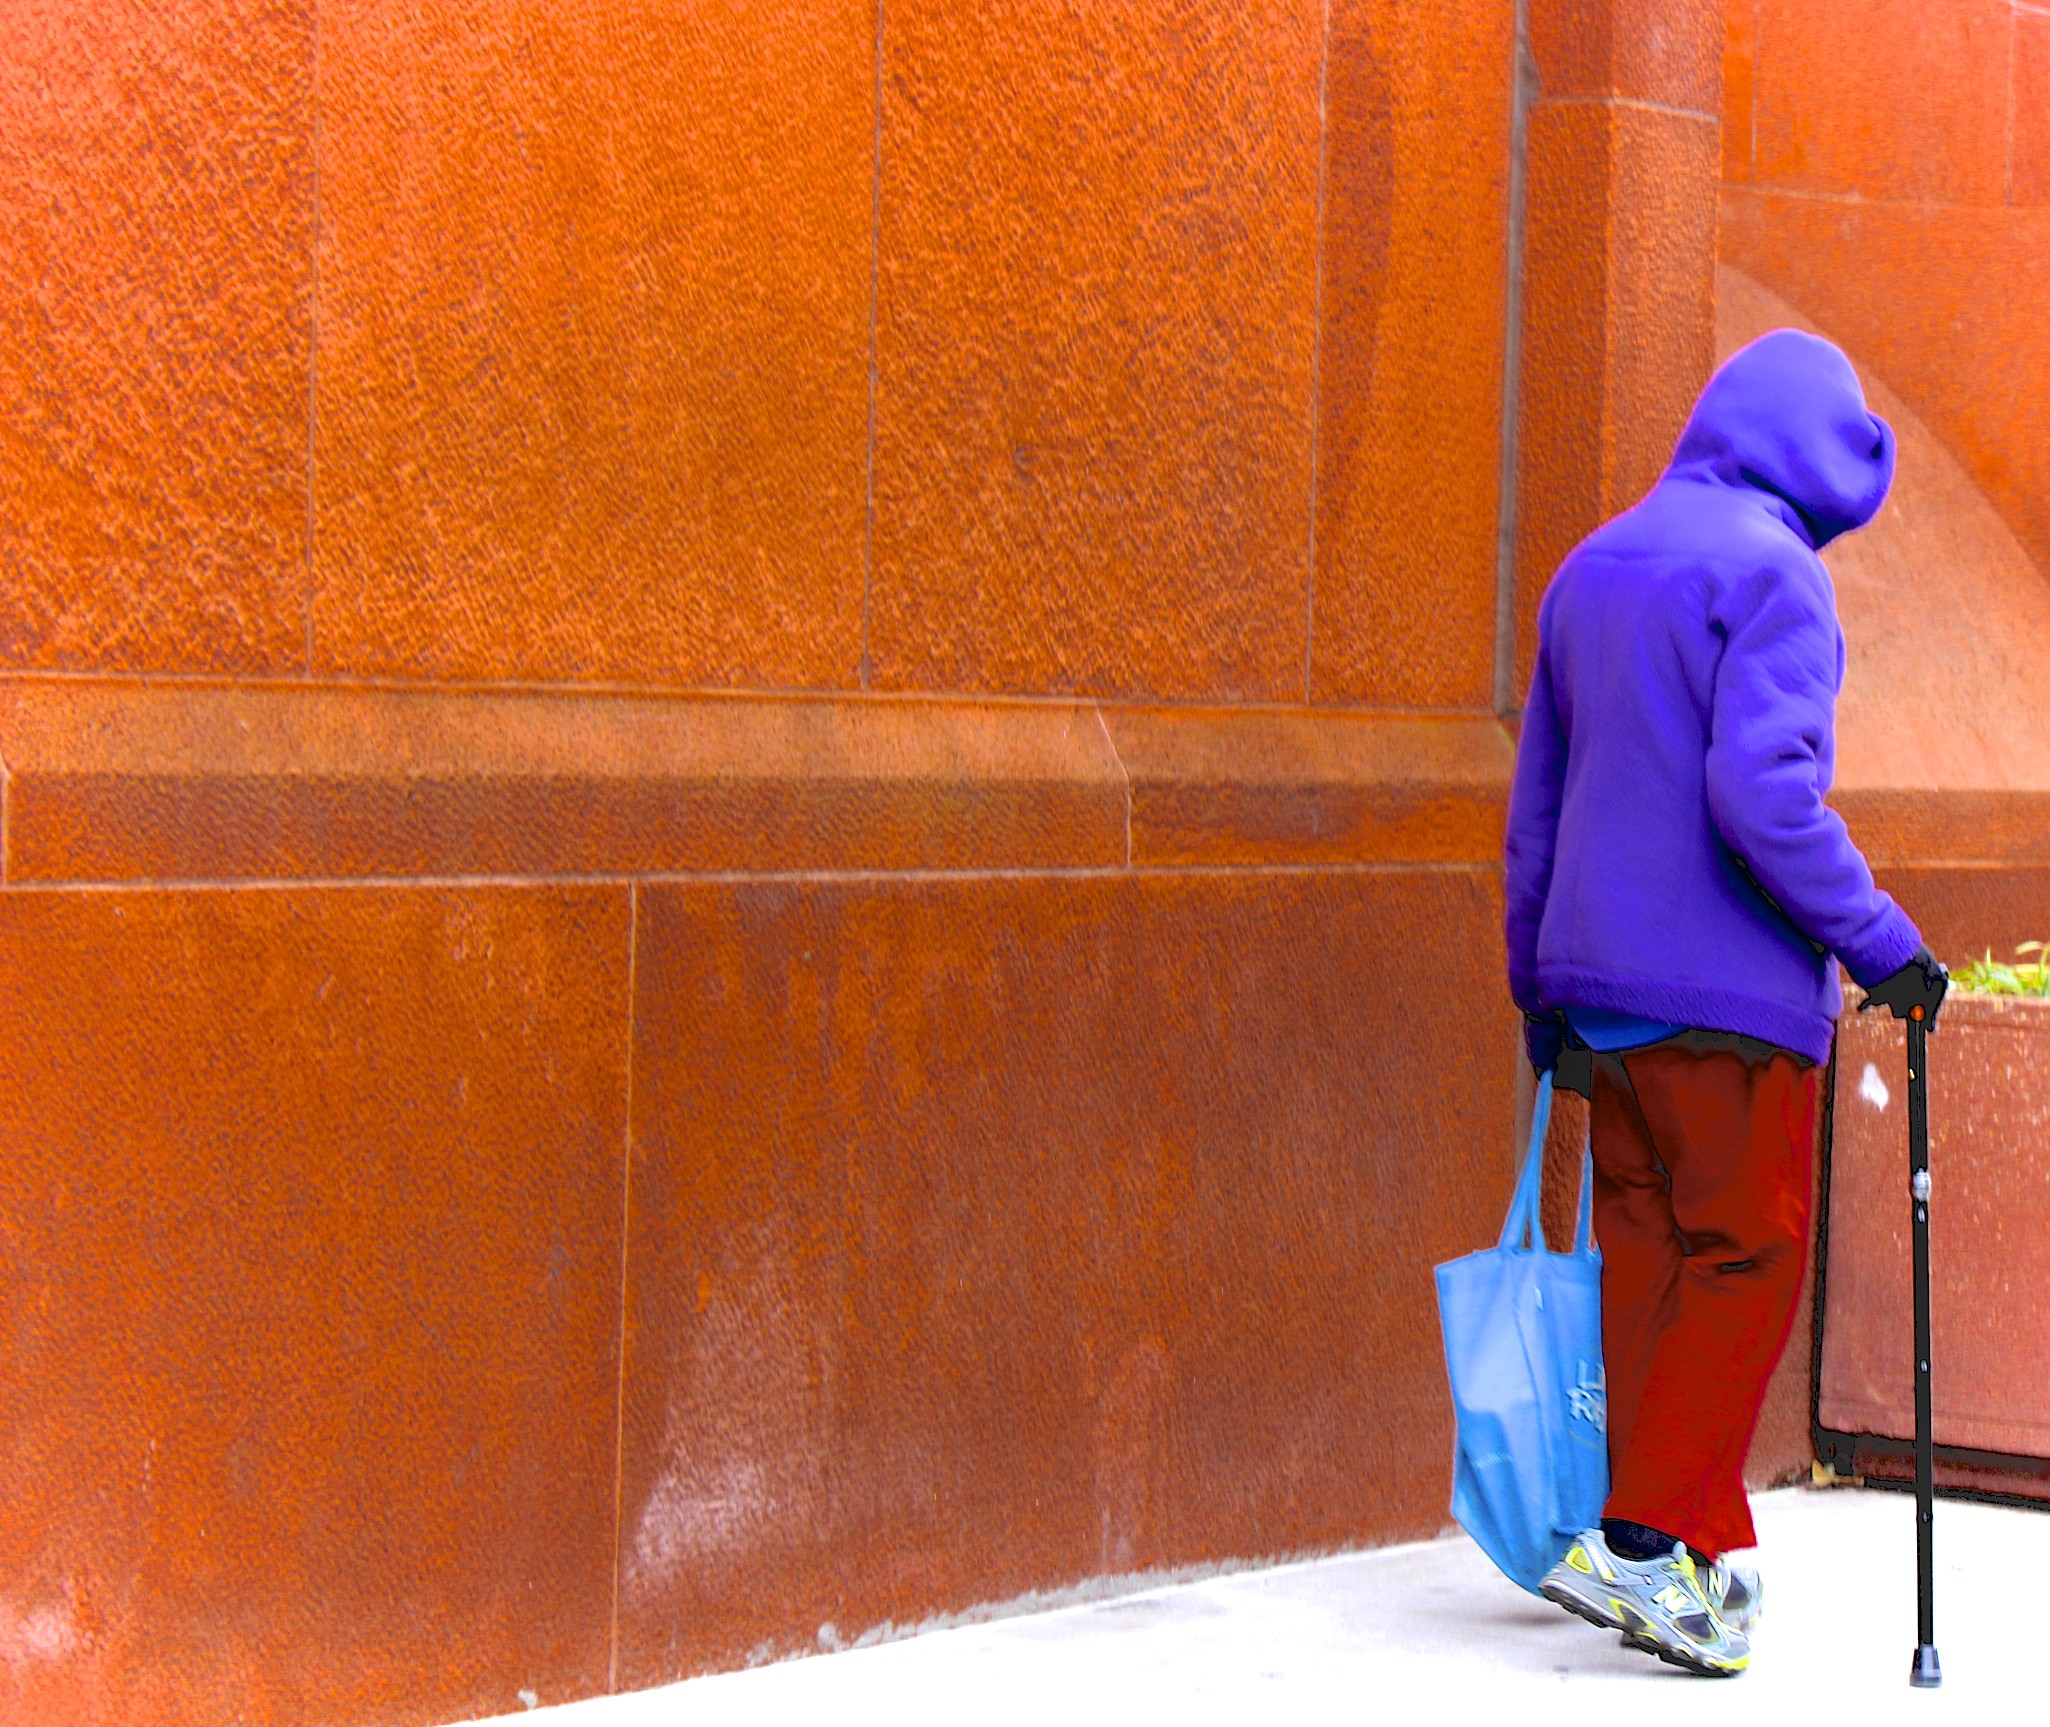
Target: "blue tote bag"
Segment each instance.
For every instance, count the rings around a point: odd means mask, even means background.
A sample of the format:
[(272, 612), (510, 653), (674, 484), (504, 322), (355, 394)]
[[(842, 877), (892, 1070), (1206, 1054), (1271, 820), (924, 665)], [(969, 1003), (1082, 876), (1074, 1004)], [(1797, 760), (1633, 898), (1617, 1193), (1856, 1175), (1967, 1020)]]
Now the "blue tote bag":
[(1539, 1221), (1542, 1150), (1551, 1111), (1553, 1079), (1549, 1072), (1540, 1079), (1528, 1151), (1499, 1244), (1436, 1267), (1442, 1329), (1456, 1417), (1453, 1516), (1507, 1576), (1533, 1593), (1576, 1535), (1598, 1523), (1608, 1492), (1605, 1383), (1600, 1330), (1600, 1256), (1591, 1246), (1592, 1157), (1585, 1152), (1576, 1240), (1568, 1254), (1547, 1251)]

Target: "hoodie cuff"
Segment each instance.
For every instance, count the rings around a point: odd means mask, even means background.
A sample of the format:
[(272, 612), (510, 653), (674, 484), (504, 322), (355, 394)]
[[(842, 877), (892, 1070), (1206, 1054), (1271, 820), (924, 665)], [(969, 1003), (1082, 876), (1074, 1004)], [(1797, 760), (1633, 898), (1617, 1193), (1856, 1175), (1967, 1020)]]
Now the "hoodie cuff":
[(1896, 904), (1875, 939), (1855, 953), (1843, 953), (1839, 955), (1854, 981), (1862, 988), (1869, 989), (1906, 965), (1923, 945), (1918, 928)]

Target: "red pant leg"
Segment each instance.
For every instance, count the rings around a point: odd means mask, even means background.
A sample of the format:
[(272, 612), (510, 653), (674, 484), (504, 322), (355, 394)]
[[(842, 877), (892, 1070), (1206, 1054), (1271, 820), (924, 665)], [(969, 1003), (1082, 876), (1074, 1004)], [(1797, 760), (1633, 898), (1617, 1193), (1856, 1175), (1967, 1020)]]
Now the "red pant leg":
[[(1770, 1374), (1784, 1348), (1796, 1303), (1807, 1242), (1817, 1071), (1782, 1051), (1759, 1060), (1725, 1049), (1700, 1050), (1668, 1043), (1603, 1063), (1611, 1099), (1603, 1109), (1604, 1072), (1598, 1071), (1594, 1136), (1598, 1169), (1597, 1220), (1604, 1257), (1604, 1335), (1610, 1388), (1612, 1485), (1607, 1514), (1665, 1530), (1714, 1555), (1756, 1540), (1741, 1474)], [(1657, 1244), (1659, 1176), (1663, 1176), (1669, 1234)], [(1609, 1275), (1613, 1239), (1619, 1275)]]
[(1589, 1128), (1595, 1169), (1593, 1222), (1602, 1257), (1602, 1315), (1609, 1448), (1612, 1465), (1628, 1452), (1644, 1388), (1661, 1337), (1677, 1316), (1682, 1255), (1671, 1203), (1669, 1183), (1619, 1057), (1597, 1057)]

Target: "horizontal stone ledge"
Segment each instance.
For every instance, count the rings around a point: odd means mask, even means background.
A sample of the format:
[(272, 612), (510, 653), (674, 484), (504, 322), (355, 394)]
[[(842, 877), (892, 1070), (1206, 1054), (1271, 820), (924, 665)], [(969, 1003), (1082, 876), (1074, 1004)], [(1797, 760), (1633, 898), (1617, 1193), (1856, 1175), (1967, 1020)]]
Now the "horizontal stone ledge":
[(832, 870), (1096, 868), (1169, 864), (1497, 861), (1511, 753), (1503, 730), (1486, 716), (1403, 716), (858, 697), (502, 693), (304, 685), (196, 685), (24, 677), (0, 680), (0, 762), (7, 774), (3, 879), (12, 884), (481, 875), (530, 876)]
[(1104, 720), (1131, 784), (1132, 862), (1144, 865), (1240, 865), (1394, 859), (1450, 863), (1499, 862), (1514, 748), (1499, 722), (1474, 716), (1376, 715), (1265, 710), (1104, 708)]

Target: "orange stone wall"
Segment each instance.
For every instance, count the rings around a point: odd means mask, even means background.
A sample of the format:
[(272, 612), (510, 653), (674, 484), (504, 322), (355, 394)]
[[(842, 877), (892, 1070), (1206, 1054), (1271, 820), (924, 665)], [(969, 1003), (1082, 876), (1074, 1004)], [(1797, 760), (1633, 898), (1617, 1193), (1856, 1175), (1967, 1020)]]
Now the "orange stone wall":
[[(1535, 601), (1561, 552), (1650, 481), (1712, 359), (1725, 21), (1715, 0), (1531, 0), (1523, 33), (1507, 0), (1142, 0), (1086, 6), (499, 0), (85, 0), (0, 8), (0, 1451), (0, 1722), (432, 1722), (836, 1645), (1039, 1590), (1433, 1533), (1445, 1524), (1450, 1436), (1428, 1267), (1493, 1235), (1514, 1157), (1521, 1064), (1499, 953), (1498, 839)], [(2025, 457), (2011, 419), (1971, 422), (1920, 409), (1956, 448)], [(1780, 1423), (1758, 1469), (1804, 1464), (1800, 1423)]]

